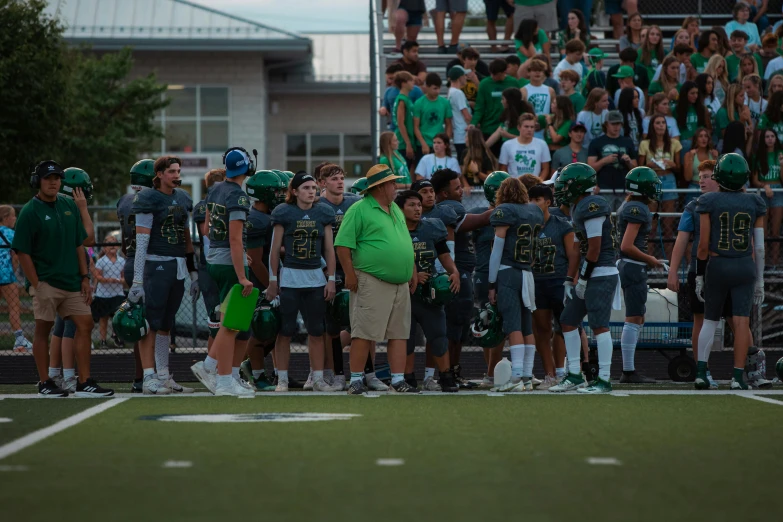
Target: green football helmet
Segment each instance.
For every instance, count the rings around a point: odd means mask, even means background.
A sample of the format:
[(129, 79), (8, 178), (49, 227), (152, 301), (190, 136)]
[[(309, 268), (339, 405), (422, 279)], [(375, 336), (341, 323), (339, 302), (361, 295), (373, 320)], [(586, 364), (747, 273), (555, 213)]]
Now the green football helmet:
[(368, 184), (367, 179), (363, 177), (354, 182), (350, 188), (350, 192), (359, 195), (361, 195), (364, 190), (366, 190)]
[(264, 342), (270, 342), (276, 339), (280, 326), (280, 318), (278, 309), (270, 304), (270, 302), (264, 299), (260, 299), (254, 312), (251, 327), (254, 339)]
[(625, 181), (625, 185), (626, 191), (634, 195), (643, 196), (655, 201), (660, 201), (662, 188), (662, 182), (656, 173), (651, 168), (644, 166), (640, 166), (630, 170), (626, 176)]
[(349, 300), (350, 292), (346, 289), (337, 292), (332, 302), (328, 304), (328, 310), (327, 310), (335, 324), (339, 325), (342, 329), (346, 329), (350, 327), (350, 315)]
[(447, 274), (443, 273), (431, 277), (425, 284), (423, 290), (423, 295), (425, 300), (430, 303), (437, 306), (446, 305), (454, 298), (454, 294), (450, 288), (450, 282)]
[(280, 194), (283, 193), (283, 200), (285, 196), (286, 185), (281, 178), (275, 172), (267, 170), (260, 170), (246, 180), (246, 193), (251, 197), (269, 206), (270, 210), (280, 203)]
[(140, 191), (143, 187), (152, 188), (153, 186), (153, 181), (156, 176), (154, 169), (154, 160), (150, 159), (142, 159), (134, 164), (130, 170), (131, 188), (136, 191)]
[(149, 328), (145, 315), (145, 309), (143, 304), (134, 304), (129, 301), (125, 301), (115, 313), (112, 319), (112, 324), (113, 330), (122, 341), (130, 343), (135, 343), (147, 335)]
[(748, 164), (744, 157), (736, 153), (728, 153), (719, 158), (713, 173), (713, 178), (720, 187), (728, 191), (740, 191), (749, 179), (750, 171)]
[(775, 367), (775, 371), (778, 379), (783, 382), (783, 357), (781, 357), (777, 362)]
[(569, 205), (573, 204), (577, 199), (597, 185), (597, 175), (595, 169), (584, 163), (572, 163), (562, 168), (558, 177), (555, 183), (554, 196), (559, 203)]
[(494, 204), (495, 202), (496, 194), (502, 182), (511, 176), (507, 173), (502, 171), (494, 171), (488, 175), (484, 182), (483, 188), (485, 197), (490, 204)]
[(74, 188), (78, 188), (81, 189), (87, 201), (91, 201), (93, 197), (93, 186), (89, 176), (84, 170), (75, 167), (71, 167), (64, 170), (64, 176), (61, 185), (60, 193), (72, 197)]
[(471, 333), (478, 345), (484, 348), (491, 348), (497, 346), (504, 340), (505, 336), (502, 330), (502, 319), (497, 309), (494, 305), (488, 303), (480, 309), (471, 326)]

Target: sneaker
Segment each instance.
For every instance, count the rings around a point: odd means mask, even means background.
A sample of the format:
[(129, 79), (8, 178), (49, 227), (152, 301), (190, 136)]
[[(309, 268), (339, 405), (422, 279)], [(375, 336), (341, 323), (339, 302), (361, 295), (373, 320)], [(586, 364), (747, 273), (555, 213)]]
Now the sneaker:
[(108, 345), (106, 341), (107, 340), (101, 340), (98, 347), (100, 349), (108, 349)]
[(536, 388), (540, 386), (543, 382), (543, 381), (538, 379), (534, 376), (532, 376), (531, 379), (532, 384), (534, 388)]
[(32, 352), (32, 343), (23, 336), (20, 336), (15, 339), (14, 351), (18, 353), (25, 352)]
[(706, 373), (706, 377), (709, 384), (709, 389), (718, 389), (719, 387), (718, 383), (714, 380), (709, 371)]
[(275, 391), (275, 384), (268, 380), (265, 373), (262, 373), (258, 379), (253, 379), (253, 384), (257, 391)]
[(132, 383), (131, 392), (132, 393), (143, 393), (143, 381), (141, 380), (136, 380)]
[(733, 377), (731, 382), (730, 389), (733, 390), (748, 390), (749, 388), (748, 384), (746, 384), (742, 379), (738, 380), (734, 378)]
[(200, 361), (191, 366), (191, 371), (201, 384), (205, 386), (210, 393), (214, 394), (216, 387), (216, 374), (208, 371), (205, 367), (203, 361)]
[(589, 386), (585, 388), (581, 388), (577, 390), (577, 393), (588, 394), (604, 394), (612, 392), (612, 386), (610, 382), (599, 377)]
[(438, 46), (437, 53), (438, 54), (447, 54), (448, 49), (447, 46), (443, 45), (444, 46)]
[(334, 392), (343, 391), (341, 386), (330, 385), (323, 377), (313, 382), (313, 388), (312, 386), (313, 391), (318, 392)]
[[(145, 379), (142, 386), (144, 395), (168, 395), (172, 393), (172, 391), (170, 388), (166, 387), (164, 382), (157, 379), (158, 378), (154, 376)], [(211, 390), (213, 394), (215, 392)]]
[(759, 370), (754, 372), (748, 372), (746, 376), (747, 380), (747, 385), (752, 389), (767, 389), (772, 387), (772, 381), (765, 379)]
[(533, 391), (534, 387), (536, 386), (535, 381), (541, 382), (543, 381), (539, 381), (533, 377), (529, 378), (531, 379), (524, 379), (523, 377), (523, 382), (525, 386), (525, 390), (523, 391)]
[(251, 382), (254, 380), (252, 372), (252, 368), (249, 357), (243, 361), (240, 365), (240, 374), (246, 381)]
[(410, 386), (407, 382), (403, 380), (395, 384), (391, 384), (391, 391), (395, 393), (419, 394), (420, 392), (419, 390)]
[(620, 384), (654, 384), (658, 382), (655, 379), (645, 376), (634, 371), (624, 371), (620, 379)]
[(305, 391), (313, 391), (314, 387), (313, 377), (313, 373), (311, 370), (306, 381), (303, 387), (304, 392)]
[(472, 382), (465, 379), (461, 376), (461, 366), (458, 364), (452, 368), (457, 382), (460, 388), (465, 389), (475, 389), (478, 385)]
[(415, 373), (405, 373), (404, 376), (405, 381), (412, 387), (414, 388), (418, 388), (418, 384)]
[(114, 344), (116, 348), (120, 348), (121, 349), (125, 347), (124, 342), (118, 337), (116, 333), (112, 333), (112, 336), (111, 336), (113, 343)]
[(454, 374), (451, 370), (449, 370), (440, 373), (439, 384), (441, 390), (445, 393), (457, 393), (459, 390), (459, 386), (456, 381)]
[(706, 371), (703, 372), (697, 369), (697, 375), (695, 379), (694, 384), (695, 389), (700, 390), (706, 390), (711, 388), (710, 380), (708, 379)]
[(506, 392), (510, 391), (514, 388), (521, 382), (521, 378), (517, 378), (512, 376), (511, 380), (503, 385), (495, 387), (490, 390), (493, 392)]
[(288, 383), (287, 387), (290, 389), (303, 389), (305, 384), (291, 377), (288, 378)]
[(368, 390), (363, 381), (364, 380), (358, 380), (350, 383), (347, 393), (350, 395), (362, 395), (368, 392)]
[(216, 383), (215, 396), (221, 396), (251, 397), (255, 395), (255, 391), (242, 385), (237, 379), (232, 378), (224, 384), (222, 380), (220, 380)]
[(548, 390), (552, 387), (556, 385), (560, 382), (557, 378), (550, 375), (546, 375), (544, 380), (542, 382), (537, 388), (539, 390)]
[(489, 388), (493, 387), (494, 383), (494, 378), (485, 373), (482, 380), (480, 387), (485, 388)]
[(50, 379), (54, 381), (55, 385), (59, 388), (62, 388), (64, 384), (64, 379), (62, 375), (59, 375), (55, 377), (50, 377)]
[(93, 378), (87, 378), (84, 383), (77, 383), (75, 395), (78, 397), (93, 397), (93, 398), (114, 396), (114, 391), (111, 389), (102, 388)]
[(585, 379), (580, 375), (570, 373), (558, 383), (550, 387), (548, 391), (555, 393), (570, 392), (585, 388), (587, 384)]
[(346, 378), (345, 375), (334, 375), (334, 380), (332, 384), (335, 386), (339, 386), (340, 390), (344, 391), (347, 390), (346, 382)]
[(69, 393), (56, 385), (54, 381), (50, 377), (47, 381), (38, 383), (38, 396), (46, 398), (61, 398), (68, 397)]
[(365, 380), (367, 381), (366, 385), (369, 390), (376, 391), (383, 391), (381, 392), (389, 391), (389, 386), (388, 386), (375, 376), (371, 378)]
[[(423, 380), (422, 390), (425, 391), (439, 392), (442, 391), (442, 386), (432, 377), (428, 377)], [(443, 378), (443, 374), (441, 374), (441, 379)]]
[(193, 388), (186, 387), (179, 384), (175, 382), (173, 378), (173, 374), (169, 374), (169, 378), (164, 382), (164, 386), (172, 391), (172, 393), (181, 393), (188, 394), (194, 392)]
[(78, 381), (75, 376), (63, 380), (63, 382), (60, 387), (67, 392), (72, 394), (76, 392)]
[(277, 387), (276, 385), (275, 391), (278, 392), (288, 392), (289, 390), (289, 381), (286, 379), (278, 378)]

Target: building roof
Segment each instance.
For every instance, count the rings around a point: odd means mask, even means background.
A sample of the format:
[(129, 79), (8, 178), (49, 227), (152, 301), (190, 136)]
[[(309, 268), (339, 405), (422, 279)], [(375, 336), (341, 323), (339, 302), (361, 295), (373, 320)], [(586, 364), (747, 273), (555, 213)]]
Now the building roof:
[(47, 15), (59, 17), (65, 26), (64, 38), (75, 43), (89, 43), (96, 49), (116, 49), (128, 45), (140, 50), (310, 50), (311, 43), (309, 39), (295, 33), (279, 29), (183, 0), (48, 0)]

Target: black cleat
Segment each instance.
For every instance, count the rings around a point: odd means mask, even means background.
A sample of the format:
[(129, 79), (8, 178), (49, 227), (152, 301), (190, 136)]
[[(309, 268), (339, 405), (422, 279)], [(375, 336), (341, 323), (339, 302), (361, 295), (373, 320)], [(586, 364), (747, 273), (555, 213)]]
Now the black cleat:
[(352, 395), (362, 395), (368, 392), (368, 390), (363, 381), (364, 380), (358, 380), (351, 383), (347, 392), (347, 394)]
[(50, 377), (47, 381), (38, 383), (38, 396), (46, 398), (61, 398), (68, 397), (69, 393), (57, 386), (54, 381)]
[(419, 394), (420, 392), (418, 389), (411, 386), (404, 380), (391, 385), (391, 391), (395, 393), (400, 393)]
[(634, 371), (623, 371), (622, 375), (619, 382), (622, 384), (656, 384), (657, 382), (655, 379), (647, 377)]
[(133, 383), (132, 384), (131, 393), (143, 393), (143, 379), (135, 379)]
[(459, 391), (459, 386), (455, 378), (454, 374), (452, 370), (448, 370), (440, 373), (440, 377), (438, 382), (441, 387), (442, 392), (447, 393), (455, 393)]
[(461, 367), (458, 363), (450, 370), (453, 372), (455, 380), (458, 385), (460, 389), (473, 389), (478, 387), (478, 385), (465, 379), (461, 375)]
[(114, 390), (103, 388), (92, 378), (88, 378), (84, 383), (77, 383), (75, 396), (80, 397), (96, 398), (114, 396)]
[(414, 388), (418, 388), (418, 385), (415, 373), (409, 373), (411, 374), (406, 373), (405, 375), (404, 373), (404, 379), (410, 386)]

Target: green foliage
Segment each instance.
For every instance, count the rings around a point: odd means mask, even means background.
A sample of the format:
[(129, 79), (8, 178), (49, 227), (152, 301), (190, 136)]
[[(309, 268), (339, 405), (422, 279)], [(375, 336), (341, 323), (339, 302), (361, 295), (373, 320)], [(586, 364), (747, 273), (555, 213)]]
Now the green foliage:
[(98, 203), (106, 203), (123, 192), (128, 180), (128, 171), (139, 155), (161, 132), (153, 120), (155, 113), (166, 104), (162, 95), (166, 89), (153, 75), (130, 80), (133, 61), (130, 49), (98, 55), (87, 49), (69, 49), (63, 38), (63, 28), (59, 21), (43, 15), (46, 2), (42, 0), (0, 0), (0, 90), (0, 170), (3, 174), (3, 202), (23, 203), (31, 197), (32, 191), (27, 184), (30, 166), (44, 159), (53, 159), (65, 167), (79, 167), (88, 172), (93, 180)]

